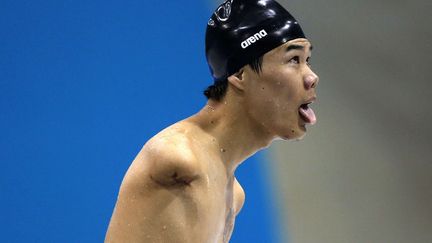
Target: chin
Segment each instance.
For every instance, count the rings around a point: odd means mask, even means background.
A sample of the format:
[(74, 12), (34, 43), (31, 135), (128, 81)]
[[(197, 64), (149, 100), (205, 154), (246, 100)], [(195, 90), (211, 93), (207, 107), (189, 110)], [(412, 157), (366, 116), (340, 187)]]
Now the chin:
[(295, 130), (290, 129), (288, 133), (284, 133), (284, 135), (278, 137), (278, 140), (293, 141), (299, 141), (303, 139), (305, 137), (306, 133), (306, 128), (302, 127), (304, 128), (302, 128)]
[(298, 141), (302, 140), (305, 136), (307, 134), (304, 134), (299, 137), (294, 139), (294, 141)]

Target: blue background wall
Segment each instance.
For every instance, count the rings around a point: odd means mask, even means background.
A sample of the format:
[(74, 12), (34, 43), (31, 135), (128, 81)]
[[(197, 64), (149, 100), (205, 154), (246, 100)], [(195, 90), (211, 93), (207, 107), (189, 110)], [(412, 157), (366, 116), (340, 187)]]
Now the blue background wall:
[[(205, 1), (34, 1), (2, 0), (0, 4), (0, 202), (1, 209), (0, 226), (2, 242), (102, 242), (111, 216), (121, 181), (129, 165), (146, 140), (163, 128), (198, 111), (206, 103), (202, 91), (211, 81), (204, 55), (204, 35), (206, 24), (212, 10)], [(231, 242), (278, 242), (277, 224), (269, 190), (270, 183), (265, 177), (264, 155), (260, 154), (245, 162), (236, 173), (246, 192), (246, 203), (238, 218)]]

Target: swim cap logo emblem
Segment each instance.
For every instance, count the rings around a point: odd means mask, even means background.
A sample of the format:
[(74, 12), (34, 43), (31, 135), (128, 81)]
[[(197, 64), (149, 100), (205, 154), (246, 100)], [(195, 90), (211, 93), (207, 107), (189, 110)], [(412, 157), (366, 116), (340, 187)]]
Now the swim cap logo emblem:
[(267, 33), (264, 29), (256, 33), (252, 36), (251, 36), (242, 42), (241, 41), (241, 46), (244, 50), (245, 49), (257, 41), (267, 36)]
[(218, 20), (223, 22), (224, 21), (228, 20), (229, 16), (230, 18), (231, 10), (231, 6), (233, 2), (233, 0), (227, 0), (226, 2), (219, 6), (217, 10), (216, 10), (214, 14), (215, 14)]

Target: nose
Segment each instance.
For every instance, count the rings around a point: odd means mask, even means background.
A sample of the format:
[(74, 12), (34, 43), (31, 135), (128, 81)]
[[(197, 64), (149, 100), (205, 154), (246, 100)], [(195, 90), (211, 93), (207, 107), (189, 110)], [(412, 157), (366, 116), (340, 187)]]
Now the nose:
[(316, 87), (319, 81), (319, 77), (314, 73), (310, 73), (312, 74), (308, 74), (304, 79), (304, 84), (306, 89), (308, 90)]

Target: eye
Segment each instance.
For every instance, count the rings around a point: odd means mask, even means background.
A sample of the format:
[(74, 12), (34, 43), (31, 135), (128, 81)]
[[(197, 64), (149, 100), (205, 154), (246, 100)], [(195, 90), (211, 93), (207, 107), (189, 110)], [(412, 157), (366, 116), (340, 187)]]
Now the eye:
[(307, 57), (306, 62), (308, 66), (311, 66), (310, 59), (312, 57)]
[(299, 64), (300, 60), (300, 57), (299, 56), (295, 56), (289, 60), (289, 63)]

